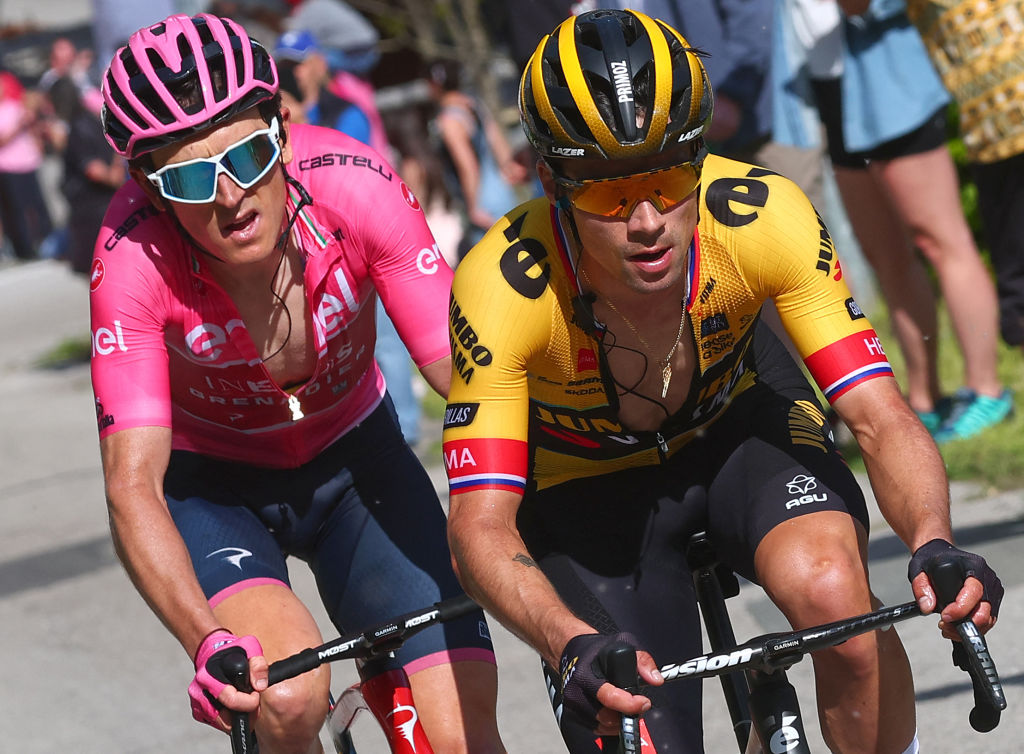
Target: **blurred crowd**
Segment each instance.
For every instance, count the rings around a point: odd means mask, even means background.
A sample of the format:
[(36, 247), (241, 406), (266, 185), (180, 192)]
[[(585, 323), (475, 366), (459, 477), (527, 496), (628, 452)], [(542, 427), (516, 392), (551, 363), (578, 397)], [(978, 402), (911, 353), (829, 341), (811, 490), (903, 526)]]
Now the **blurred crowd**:
[[(75, 271), (88, 274), (94, 240), (109, 198), (128, 177), (124, 166), (107, 146), (100, 127), (99, 76), (116, 49), (135, 30), (175, 12), (209, 12), (234, 18), (274, 53), (291, 119), (339, 129), (384, 153), (423, 205), (444, 256), (453, 266), (504, 212), (541, 191), (533, 171), (534, 159), (515, 122), (517, 77), (543, 34), (572, 14), (600, 7), (633, 8), (670, 23), (703, 52), (717, 100), (708, 142), (711, 151), (785, 174), (804, 188), (828, 226), (852, 228), (851, 247), (840, 252), (864, 260), (891, 316), (896, 341), (907, 366), (907, 399), (940, 441), (969, 436), (1009, 416), (1014, 401), (995, 373), (998, 336), (1014, 347), (1024, 345), (1024, 190), (1022, 184), (1024, 65), (1024, 0), (635, 0), (481, 0), (495, 60), (508, 61), (496, 113), (487, 108), (472, 67), (445, 56), (407, 55), (404, 81), (374, 86), (383, 42), (380, 29), (343, 0), (92, 0), (95, 19), (88, 47), (59, 36), (51, 42), (47, 71), (31, 82), (0, 68), (0, 221), (3, 257), (26, 260), (42, 257), (64, 258)], [(380, 358), (411, 442), (418, 441), (418, 400), (408, 374), (408, 357), (380, 311)], [(977, 191), (991, 267), (985, 263), (960, 202), (960, 178), (946, 143), (958, 126)], [(943, 299), (965, 366), (959, 387), (944, 390), (938, 376), (938, 299)], [(40, 169), (47, 158), (60, 167), (61, 214), (40, 184)]]

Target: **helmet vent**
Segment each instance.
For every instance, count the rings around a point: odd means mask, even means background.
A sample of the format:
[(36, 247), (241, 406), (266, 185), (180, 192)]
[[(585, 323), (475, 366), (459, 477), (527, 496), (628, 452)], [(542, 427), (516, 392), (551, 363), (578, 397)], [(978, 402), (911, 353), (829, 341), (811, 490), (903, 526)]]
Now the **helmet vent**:
[(140, 72), (140, 70), (131, 51), (128, 47), (123, 47), (120, 52), (120, 59), (128, 77), (132, 77), (137, 76)]
[[(121, 90), (114, 84), (111, 76), (108, 71), (107, 76), (107, 86), (109, 94), (118, 108), (140, 128), (145, 128), (148, 124), (126, 98)], [(108, 123), (116, 123), (116, 119), (108, 119)]]
[[(591, 141), (594, 137), (583, 116), (576, 106), (561, 66), (545, 61), (542, 71), (545, 81), (545, 87), (548, 93), (553, 109), (563, 126), (573, 138), (579, 141)], [(538, 124), (542, 124), (549, 137), (553, 135), (551, 129), (536, 112), (534, 121)]]

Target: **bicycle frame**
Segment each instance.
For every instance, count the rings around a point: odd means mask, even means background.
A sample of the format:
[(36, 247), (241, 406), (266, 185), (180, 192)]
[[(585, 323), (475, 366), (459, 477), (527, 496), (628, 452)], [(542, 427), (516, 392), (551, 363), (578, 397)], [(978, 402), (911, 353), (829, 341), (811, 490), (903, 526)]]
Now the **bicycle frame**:
[[(269, 667), (268, 686), (312, 670), (325, 663), (346, 659), (370, 660), (385, 656), (401, 647), (409, 637), (433, 625), (461, 617), (477, 609), (477, 604), (465, 594), (404, 615), (365, 630), (345, 635), (315, 648), (310, 648), (273, 663)], [(361, 698), (343, 693), (338, 703), (332, 706), (328, 724), (336, 745), (343, 754), (352, 750), (350, 737), (346, 741), (348, 728), (359, 709), (368, 708), (381, 725), (394, 754), (431, 754), (432, 750), (419, 723), (405, 671), (391, 671), (370, 677), (351, 689)], [(232, 718), (231, 743), (233, 754), (257, 754), (258, 748), (247, 713), (233, 713)], [(225, 658), (224, 667), (232, 684), (241, 691), (251, 691), (248, 679), (248, 662), (243, 651), (238, 651)]]
[(419, 721), (418, 711), (415, 706), (407, 675), (402, 668), (372, 675), (361, 682), (346, 688), (331, 707), (326, 724), (332, 741), (338, 754), (355, 754), (355, 748), (349, 731), (355, 719), (361, 712), (366, 711), (376, 719), (382, 730), (393, 754), (433, 754), (433, 750)]

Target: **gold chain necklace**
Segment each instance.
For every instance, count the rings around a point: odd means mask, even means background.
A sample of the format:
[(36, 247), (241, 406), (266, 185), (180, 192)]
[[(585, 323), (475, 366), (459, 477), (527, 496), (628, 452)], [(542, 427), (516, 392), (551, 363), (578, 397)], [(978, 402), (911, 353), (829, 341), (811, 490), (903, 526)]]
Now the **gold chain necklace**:
[[(679, 345), (684, 328), (686, 311), (683, 306), (677, 335), (671, 348), (665, 357), (657, 362), (661, 370), (663, 386), (661, 397), (665, 399), (672, 376), (671, 360)], [(654, 356), (654, 350), (629, 319), (622, 313), (615, 306), (609, 299), (605, 298), (604, 303), (625, 323), (648, 352)], [(587, 284), (593, 287), (585, 270), (581, 266), (580, 271)]]

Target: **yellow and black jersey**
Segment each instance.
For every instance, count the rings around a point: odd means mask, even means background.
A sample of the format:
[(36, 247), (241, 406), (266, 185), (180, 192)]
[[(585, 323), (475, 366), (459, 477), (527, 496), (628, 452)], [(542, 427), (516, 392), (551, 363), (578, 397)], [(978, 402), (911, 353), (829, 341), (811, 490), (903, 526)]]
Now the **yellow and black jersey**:
[(848, 290), (830, 235), (803, 194), (792, 182), (771, 171), (711, 155), (703, 167), (700, 214), (689, 256), (687, 307), (698, 360), (686, 402), (656, 433), (630, 431), (617, 420), (614, 382), (602, 367), (599, 330), (584, 308), (559, 213), (545, 198), (524, 203), (504, 216), (457, 267), (449, 313), (453, 373), (444, 431), (444, 455), (452, 493), (493, 487), (523, 492), (529, 484), (540, 490), (569, 480), (658, 463), (663, 455), (673, 455), (771, 367), (754, 359), (753, 331), (763, 303), (771, 298), (812, 376), (830, 402), (862, 380), (893, 374), (874, 331)]

